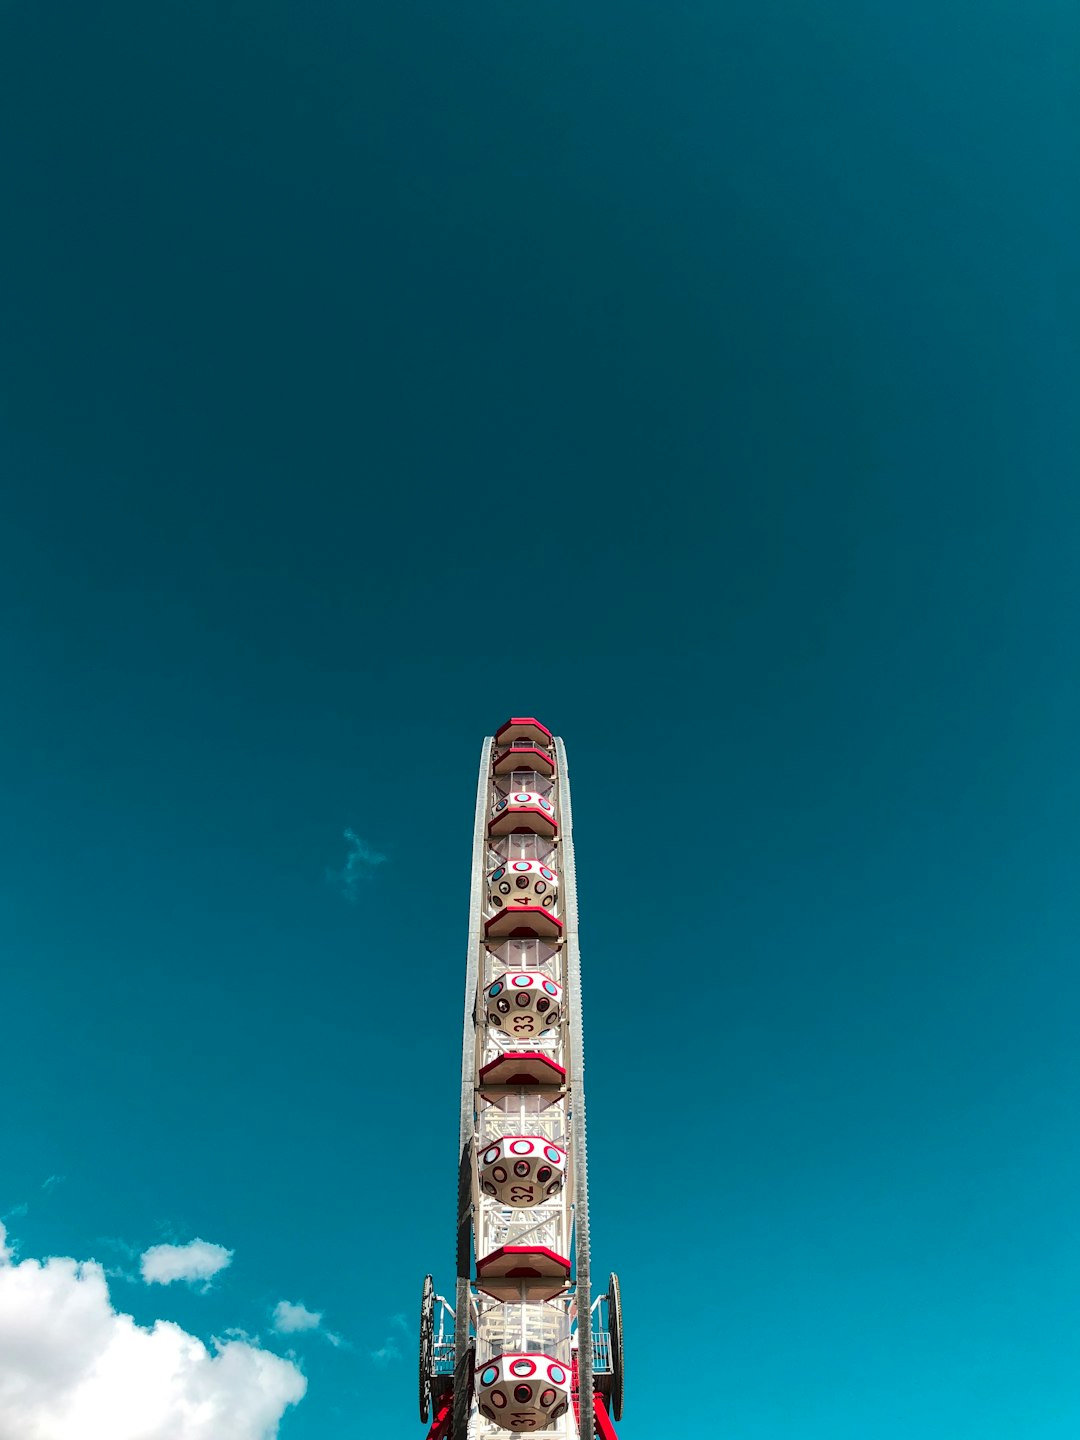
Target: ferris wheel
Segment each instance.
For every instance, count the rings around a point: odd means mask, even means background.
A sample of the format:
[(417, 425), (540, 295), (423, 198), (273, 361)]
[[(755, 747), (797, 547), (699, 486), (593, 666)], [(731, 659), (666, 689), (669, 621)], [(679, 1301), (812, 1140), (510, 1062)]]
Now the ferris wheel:
[(534, 717), (511, 717), (482, 748), (475, 818), (462, 1058), (456, 1236), (456, 1286), (451, 1300), (436, 1292), (431, 1275), (424, 1281), (420, 1319), (419, 1407), (431, 1440), (505, 1440), (506, 1434), (541, 1434), (566, 1440), (617, 1440), (612, 1420), (621, 1419), (623, 1398), (622, 1314), (618, 1278), (611, 1274), (605, 1292), (594, 1296), (591, 1282), (580, 965), (570, 793), (564, 744)]

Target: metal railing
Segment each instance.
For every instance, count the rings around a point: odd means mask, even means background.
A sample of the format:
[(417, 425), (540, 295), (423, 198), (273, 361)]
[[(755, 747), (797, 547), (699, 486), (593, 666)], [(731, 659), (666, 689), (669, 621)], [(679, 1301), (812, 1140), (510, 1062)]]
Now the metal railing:
[[(528, 970), (547, 969), (552, 965), (561, 965), (560, 952), (556, 944), (542, 939), (518, 937), (491, 941), (485, 951), (484, 987), (503, 970)], [(552, 978), (559, 979), (553, 973)]]
[(484, 1065), (506, 1051), (518, 1053), (542, 1053), (557, 1059), (562, 1047), (562, 1038), (558, 1028), (553, 1028), (531, 1037), (514, 1035), (492, 1026), (487, 1029), (483, 1059)]
[(593, 1329), (592, 1333), (593, 1351), (593, 1369), (594, 1375), (612, 1373), (611, 1344), (610, 1332)]
[[(594, 1375), (612, 1373), (611, 1339), (609, 1332), (593, 1329), (592, 1336), (594, 1363)], [(454, 1366), (454, 1341), (449, 1339), (437, 1339), (434, 1343), (434, 1369), (436, 1375), (452, 1375)]]
[[(481, 1112), (477, 1129), (477, 1145), (482, 1149), (507, 1136), (536, 1137), (566, 1150), (568, 1142), (568, 1130), (564, 1109), (557, 1101), (538, 1112), (525, 1110), (519, 1105), (509, 1110), (493, 1105), (487, 1107)], [(522, 1092), (530, 1100), (536, 1097), (528, 1092)]]
[(568, 1208), (561, 1196), (559, 1201), (545, 1203), (527, 1210), (518, 1210), (485, 1200), (477, 1217), (477, 1248), (482, 1257), (506, 1246), (527, 1246), (548, 1248), (558, 1254), (566, 1255), (570, 1241)]
[(522, 769), (494, 776), (492, 786), (493, 794), (503, 797), (515, 792), (528, 792), (540, 795), (549, 800), (555, 789), (557, 783), (550, 777), (531, 770)]
[(498, 1354), (516, 1352), (545, 1354), (569, 1366), (570, 1360), (571, 1321), (565, 1302), (535, 1303), (501, 1303), (492, 1301), (480, 1305), (476, 1325), (477, 1364), (481, 1364)]
[(488, 870), (517, 859), (535, 860), (548, 864), (554, 869), (559, 869), (556, 858), (558, 843), (554, 838), (530, 832), (522, 834), (512, 834), (488, 837)]

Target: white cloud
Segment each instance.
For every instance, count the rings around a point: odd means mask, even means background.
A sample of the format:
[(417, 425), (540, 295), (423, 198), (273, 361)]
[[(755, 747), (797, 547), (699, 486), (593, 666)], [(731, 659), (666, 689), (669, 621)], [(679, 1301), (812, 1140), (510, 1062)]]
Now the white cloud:
[(103, 1271), (96, 1262), (61, 1258), (13, 1263), (4, 1228), (0, 1228), (0, 1440), (209, 1440), (274, 1440), (284, 1411), (303, 1397), (307, 1382), (295, 1365), (245, 1340), (213, 1341), (211, 1349), (175, 1324), (160, 1319), (149, 1329), (113, 1309)]
[(402, 1353), (393, 1337), (388, 1337), (383, 1345), (374, 1350), (369, 1352), (371, 1360), (380, 1368), (384, 1368), (390, 1364), (402, 1360)]
[(273, 1313), (273, 1322), (275, 1330), (281, 1333), (292, 1333), (318, 1329), (322, 1319), (321, 1313), (308, 1310), (302, 1303), (294, 1304), (282, 1299), (275, 1307)]
[(141, 1255), (141, 1274), (146, 1283), (167, 1285), (179, 1280), (191, 1282), (207, 1281), (231, 1263), (233, 1252), (222, 1246), (196, 1239), (185, 1245), (160, 1244), (150, 1247)]
[(409, 1335), (408, 1322), (403, 1314), (394, 1314), (390, 1320), (390, 1332), (379, 1347), (369, 1352), (370, 1358), (380, 1369), (403, 1359), (401, 1345), (403, 1338)]
[(301, 1303), (293, 1303), (283, 1300), (278, 1302), (273, 1311), (273, 1327), (279, 1333), (317, 1332), (329, 1343), (336, 1348), (343, 1347), (350, 1348), (343, 1337), (322, 1327), (322, 1313), (310, 1311)]
[(370, 878), (376, 867), (384, 863), (388, 858), (348, 827), (343, 834), (349, 848), (344, 868), (340, 871), (327, 871), (328, 878), (340, 888), (342, 894), (351, 902), (355, 902), (359, 897), (361, 885)]

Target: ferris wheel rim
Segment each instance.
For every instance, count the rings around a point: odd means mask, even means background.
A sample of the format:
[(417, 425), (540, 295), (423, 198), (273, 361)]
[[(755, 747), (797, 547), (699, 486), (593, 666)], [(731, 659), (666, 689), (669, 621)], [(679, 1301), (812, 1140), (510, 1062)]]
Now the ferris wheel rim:
[(618, 1422), (622, 1419), (624, 1396), (623, 1324), (620, 1285), (617, 1273), (611, 1272), (608, 1284), (608, 1315), (610, 1339), (612, 1375), (610, 1393), (612, 1418)]
[(422, 1291), (419, 1348), (419, 1410), (421, 1423), (428, 1423), (430, 1414), (431, 1384), (434, 1367), (434, 1313), (435, 1295), (433, 1278), (430, 1274), (425, 1277)]

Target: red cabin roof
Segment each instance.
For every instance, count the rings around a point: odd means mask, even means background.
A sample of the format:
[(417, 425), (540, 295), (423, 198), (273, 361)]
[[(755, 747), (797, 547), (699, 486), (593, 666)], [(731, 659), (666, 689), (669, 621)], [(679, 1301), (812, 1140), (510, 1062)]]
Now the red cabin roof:
[(495, 739), (498, 744), (509, 744), (515, 741), (532, 741), (549, 749), (553, 741), (552, 733), (535, 717), (511, 717), (496, 731)]

